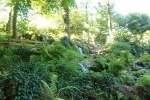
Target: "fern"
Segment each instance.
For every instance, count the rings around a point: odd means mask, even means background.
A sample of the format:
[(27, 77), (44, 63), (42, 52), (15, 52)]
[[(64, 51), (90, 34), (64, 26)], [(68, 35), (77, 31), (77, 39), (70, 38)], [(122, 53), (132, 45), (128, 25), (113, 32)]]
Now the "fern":
[(41, 80), (41, 94), (43, 98), (41, 99), (50, 100), (54, 100), (54, 95), (51, 89), (45, 81)]

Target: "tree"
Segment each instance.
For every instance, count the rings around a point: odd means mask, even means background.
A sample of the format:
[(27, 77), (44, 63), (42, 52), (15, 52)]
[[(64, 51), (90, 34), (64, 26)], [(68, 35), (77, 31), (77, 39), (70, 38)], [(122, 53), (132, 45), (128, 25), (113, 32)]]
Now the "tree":
[(150, 17), (149, 16), (145, 14), (135, 13), (130, 13), (130, 14), (126, 16), (126, 24), (128, 29), (134, 34), (139, 34), (143, 33), (147, 30), (150, 30)]
[(81, 36), (82, 31), (85, 30), (84, 23), (85, 25), (86, 19), (86, 13), (84, 11), (80, 11), (76, 9), (74, 11), (73, 9), (70, 13), (70, 32), (73, 34), (80, 35)]
[(100, 39), (104, 41), (102, 42), (105, 43), (106, 39), (107, 32), (109, 35), (109, 39), (112, 35), (112, 20), (111, 16), (113, 13), (113, 4), (110, 4), (109, 0), (104, 0), (103, 2), (99, 2), (98, 5), (97, 9), (96, 7), (97, 13), (97, 18), (96, 19), (97, 27), (99, 30), (99, 34), (96, 35), (96, 40)]
[(11, 33), (11, 28), (12, 16), (12, 11), (11, 9), (9, 13), (9, 17), (8, 21), (6, 25), (6, 33), (9, 34)]
[(61, 5), (63, 7), (64, 13), (63, 20), (64, 18), (65, 28), (65, 32), (67, 33), (68, 37), (69, 41), (70, 39), (70, 24), (69, 11), (70, 9), (69, 8), (70, 6), (74, 6), (75, 5), (75, 1), (73, 0), (62, 0)]
[(112, 21), (111, 16), (111, 11), (110, 4), (109, 0), (107, 0), (107, 14), (108, 20), (107, 18), (109, 32), (109, 35), (112, 35), (112, 22), (111, 19)]
[[(29, 8), (31, 8), (31, 1), (29, 0), (12, 0), (8, 1), (6, 0), (6, 1), (9, 6), (13, 8), (12, 13), (13, 13), (12, 18), (12, 30), (13, 35), (12, 38), (17, 38), (17, 30), (16, 26), (18, 14), (19, 15), (21, 16), (22, 14), (26, 19), (27, 17)], [(9, 21), (8, 20), (9, 24), (8, 22), (9, 25), (11, 22)], [(9, 19), (10, 21), (10, 18)]]
[(42, 6), (42, 10), (44, 10), (47, 14), (47, 11), (50, 11), (48, 10), (56, 12), (54, 11), (59, 10), (60, 10), (61, 7), (63, 10), (63, 18), (65, 26), (65, 32), (67, 33), (69, 41), (70, 39), (70, 17), (69, 19), (70, 6), (75, 6), (75, 0), (46, 0), (46, 3)]

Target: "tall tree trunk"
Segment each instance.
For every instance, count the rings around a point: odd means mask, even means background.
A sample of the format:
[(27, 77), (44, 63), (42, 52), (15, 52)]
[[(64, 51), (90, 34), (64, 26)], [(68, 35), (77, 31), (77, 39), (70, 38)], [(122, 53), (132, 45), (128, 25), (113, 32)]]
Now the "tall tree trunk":
[(109, 0), (107, 0), (107, 10), (108, 16), (107, 14), (108, 18), (108, 24), (109, 36), (109, 40), (107, 41), (111, 41), (112, 39), (112, 27), (111, 14), (110, 9), (111, 11), (110, 7), (110, 3)]
[(17, 29), (16, 25), (17, 21), (17, 16), (19, 8), (18, 9), (19, 3), (17, 1), (13, 9), (13, 15), (12, 28), (13, 36), (11, 37), (15, 39), (16, 37), (17, 39)]
[[(11, 30), (12, 20), (12, 9), (11, 9), (9, 14), (9, 18), (8, 21), (6, 25), (6, 32), (7, 34), (11, 34)], [(7, 45), (9, 48), (11, 38), (9, 35), (8, 40), (8, 45)]]
[[(89, 1), (86, 1), (86, 7), (85, 5), (86, 13), (86, 17), (87, 23), (89, 26), (89, 18), (88, 14), (89, 16), (88, 11), (88, 7)], [(90, 38), (89, 27), (87, 27), (87, 32), (88, 42), (87, 40), (88, 44), (88, 55), (90, 52)]]
[(12, 16), (12, 10), (10, 10), (9, 17), (8, 21), (6, 25), (6, 33), (9, 34), (11, 33), (11, 28)]
[(66, 34), (67, 33), (69, 41), (70, 41), (70, 25), (69, 12), (69, 8), (64, 8), (64, 17), (65, 29)]

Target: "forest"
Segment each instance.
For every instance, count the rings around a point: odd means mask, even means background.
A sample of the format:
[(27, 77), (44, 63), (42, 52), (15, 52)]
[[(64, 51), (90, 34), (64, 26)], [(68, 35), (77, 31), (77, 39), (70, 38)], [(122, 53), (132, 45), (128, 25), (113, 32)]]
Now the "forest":
[(121, 14), (114, 9), (115, 3), (108, 0), (98, 0), (97, 6), (91, 4), (95, 1), (89, 0), (0, 0), (0, 100), (150, 100), (150, 17), (148, 14), (135, 12), (124, 15)]

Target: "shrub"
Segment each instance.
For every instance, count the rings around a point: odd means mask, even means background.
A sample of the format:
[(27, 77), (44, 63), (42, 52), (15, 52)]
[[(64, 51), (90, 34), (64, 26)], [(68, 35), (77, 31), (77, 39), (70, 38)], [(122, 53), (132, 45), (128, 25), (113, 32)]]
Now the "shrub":
[(10, 66), (14, 64), (19, 60), (19, 56), (15, 55), (13, 55), (13, 53), (11, 49), (7, 48), (5, 48), (1, 46), (0, 49), (0, 53), (1, 51), (0, 56), (1, 54), (0, 59), (0, 70), (3, 70), (1, 69), (5, 70), (9, 69)]
[(150, 85), (150, 75), (144, 75), (137, 81), (138, 87), (137, 88), (139, 95), (140, 93), (141, 98), (146, 98), (144, 99), (149, 100), (150, 98), (150, 87), (149, 89)]
[(121, 55), (119, 54), (123, 51), (130, 51), (131, 48), (129, 43), (127, 42), (115, 42), (111, 44), (108, 44), (105, 51), (107, 52), (105, 53), (112, 53), (116, 55)]
[(133, 75), (137, 77), (139, 77), (145, 74), (148, 74), (149, 72), (150, 71), (146, 69), (143, 69), (133, 72)]
[(137, 64), (139, 64), (143, 66), (148, 67), (150, 68), (150, 54), (146, 53), (148, 52), (144, 52), (142, 53), (141, 53), (139, 58)]
[[(71, 97), (70, 93), (71, 94), (73, 94), (74, 99), (89, 100), (93, 100), (108, 99), (112, 98), (113, 94), (111, 90), (114, 88), (114, 84), (115, 82), (114, 78), (111, 74), (105, 73), (99, 74), (101, 73), (90, 72), (86, 72), (88, 73), (82, 73), (77, 75), (77, 74), (71, 77), (67, 80), (63, 79), (59, 79), (58, 82), (58, 89), (62, 89), (60, 90), (62, 91), (60, 95), (62, 96), (62, 95), (66, 97)], [(73, 88), (65, 89), (65, 87), (69, 87), (68, 86)]]
[(54, 98), (53, 92), (52, 91), (49, 87), (47, 83), (40, 77), (36, 74), (32, 72), (34, 72), (34, 64), (24, 63), (20, 63), (15, 67), (13, 67), (9, 70), (7, 75), (3, 76), (2, 75), (0, 76), (1, 80), (0, 83), (0, 87), (2, 87), (2, 89), (1, 89), (3, 93), (2, 97), (0, 97), (1, 98), (12, 100), (19, 100), (23, 99), (27, 100), (38, 99), (53, 100)]
[(69, 48), (73, 45), (70, 41), (68, 37), (64, 36), (65, 37), (60, 38), (60, 41), (63, 46), (67, 48)]
[(122, 29), (120, 33), (116, 33), (114, 39), (115, 41), (120, 42), (128, 42), (129, 43), (133, 36), (131, 33), (127, 32), (126, 33), (124, 28), (123, 31)]
[(118, 80), (116, 81), (122, 84), (130, 85), (134, 85), (135, 82), (134, 77), (132, 74), (126, 73), (121, 73), (123, 74), (116, 78)]
[(113, 75), (118, 76), (119, 75), (121, 71), (125, 69), (125, 64), (124, 59), (117, 59), (115, 58), (113, 56), (108, 64), (108, 72), (112, 73)]
[(100, 57), (98, 58), (95, 59), (95, 64), (92, 68), (91, 66), (91, 70), (95, 70), (93, 71), (98, 72), (105, 70), (109, 69), (108, 68), (107, 62), (107, 58), (103, 57)]
[(105, 58), (106, 59), (105, 62), (108, 67), (107, 72), (113, 73), (116, 77), (117, 76), (121, 73), (120, 72), (126, 69), (129, 69), (135, 66), (134, 61), (135, 63), (135, 58), (130, 52), (130, 48), (131, 50), (130, 44), (126, 42), (115, 42), (111, 44), (108, 44), (104, 52), (105, 55), (103, 59)]
[(55, 72), (57, 73), (59, 77), (66, 77), (66, 78), (71, 76), (75, 74), (78, 74), (80, 71), (81, 73), (80, 68), (78, 65), (79, 64), (77, 64), (72, 61), (68, 61), (64, 59), (61, 59), (56, 61), (51, 61), (49, 62), (51, 66), (50, 69), (50, 71)]
[(11, 49), (14, 55), (18, 55), (19, 56), (21, 60), (25, 61), (29, 61), (31, 55), (35, 53), (32, 51), (31, 52), (31, 48), (23, 47), (12, 47)]
[(40, 51), (42, 56), (45, 61), (51, 60), (55, 60), (59, 59), (63, 57), (62, 53), (66, 51), (67, 50), (63, 45), (59, 44), (54, 44), (56, 45), (47, 45), (46, 47), (46, 45), (41, 48)]

